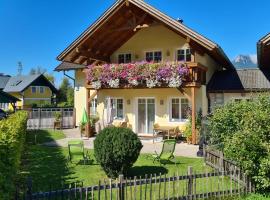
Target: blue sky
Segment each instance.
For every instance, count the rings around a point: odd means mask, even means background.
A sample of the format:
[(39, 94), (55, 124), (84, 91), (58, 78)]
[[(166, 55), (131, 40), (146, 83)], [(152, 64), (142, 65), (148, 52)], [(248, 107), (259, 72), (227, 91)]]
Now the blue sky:
[[(23, 62), (23, 73), (28, 75), (30, 68), (39, 66), (47, 69), (51, 73), (57, 64), (56, 57), (68, 45), (112, 4), (115, 0), (19, 0), (0, 0), (0, 72), (12, 75), (17, 75), (17, 61)], [(270, 1), (266, 0), (259, 0), (255, 1), (247, 0), (228, 0), (224, 1), (210, 0), (194, 0), (190, 1), (170, 0), (147, 0), (145, 1), (174, 18), (182, 18), (186, 25), (219, 44), (224, 50), (227, 55), (232, 59), (239, 54), (256, 54), (256, 43), (259, 39), (270, 31), (269, 11)], [(54, 72), (58, 83), (64, 74)]]

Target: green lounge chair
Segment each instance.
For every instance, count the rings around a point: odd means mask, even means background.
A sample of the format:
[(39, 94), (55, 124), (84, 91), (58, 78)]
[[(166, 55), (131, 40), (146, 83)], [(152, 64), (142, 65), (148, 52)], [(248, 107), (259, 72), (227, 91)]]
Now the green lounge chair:
[(85, 165), (86, 161), (90, 160), (90, 158), (87, 150), (85, 150), (83, 141), (81, 140), (72, 140), (68, 142), (68, 148), (69, 154), (68, 159), (71, 163), (74, 156), (82, 156)]
[(162, 163), (162, 161), (168, 161), (175, 158), (174, 155), (175, 148), (176, 142), (176, 140), (174, 139), (168, 139), (163, 141), (163, 145), (161, 153), (159, 155), (155, 150), (155, 155), (153, 155), (154, 159), (153, 162), (158, 161), (160, 163)]

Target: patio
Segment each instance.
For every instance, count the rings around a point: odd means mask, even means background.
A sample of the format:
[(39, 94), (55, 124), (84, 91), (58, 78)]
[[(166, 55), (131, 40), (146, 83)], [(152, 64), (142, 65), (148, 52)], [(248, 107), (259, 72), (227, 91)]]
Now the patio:
[[(67, 147), (67, 146), (69, 140), (81, 138), (80, 132), (78, 128), (74, 128), (76, 129), (67, 129), (63, 130), (64, 134), (65, 134), (66, 138), (53, 141), (43, 144), (47, 146), (52, 146)], [(197, 152), (199, 148), (198, 145), (190, 145), (186, 143), (177, 143), (176, 146), (175, 151), (175, 155), (178, 156), (188, 157), (192, 158), (196, 158), (197, 156)], [(154, 144), (152, 139), (144, 139), (140, 141), (142, 141), (143, 147), (141, 151), (141, 153), (149, 153), (151, 154), (155, 152), (155, 151), (160, 152), (162, 148), (162, 142), (155, 142)], [(91, 149), (95, 148), (93, 146), (94, 137), (90, 138), (83, 138), (85, 148)]]

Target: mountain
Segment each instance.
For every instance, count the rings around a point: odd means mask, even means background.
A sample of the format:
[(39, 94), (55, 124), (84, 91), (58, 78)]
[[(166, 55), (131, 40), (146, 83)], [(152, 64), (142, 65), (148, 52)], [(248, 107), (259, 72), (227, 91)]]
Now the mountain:
[(257, 59), (256, 55), (238, 55), (233, 61), (232, 59), (232, 64), (237, 68), (252, 68), (257, 67)]

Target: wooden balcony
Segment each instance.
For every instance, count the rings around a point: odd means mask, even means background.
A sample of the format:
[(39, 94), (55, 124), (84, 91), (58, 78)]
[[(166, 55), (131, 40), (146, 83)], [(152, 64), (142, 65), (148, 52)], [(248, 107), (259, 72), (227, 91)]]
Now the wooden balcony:
[[(184, 77), (182, 78), (183, 84), (179, 87), (183, 88), (192, 87), (199, 87), (202, 85), (206, 84), (206, 75), (207, 67), (206, 67), (199, 63), (195, 62), (184, 62), (186, 63), (182, 63), (188, 68), (188, 74)], [(133, 86), (122, 84), (120, 84), (119, 87), (115, 88), (107, 86), (105, 88), (104, 86), (99, 89), (137, 89), (148, 88), (145, 84), (141, 84), (137, 86)], [(95, 86), (94, 88), (90, 81), (86, 81), (86, 83), (85, 87), (88, 89), (95, 90)], [(169, 88), (169, 86), (165, 84), (162, 84), (159, 86), (152, 87), (155, 88)], [(102, 68), (102, 66), (98, 66), (96, 67)], [(85, 69), (85, 73), (87, 73), (86, 71)]]

